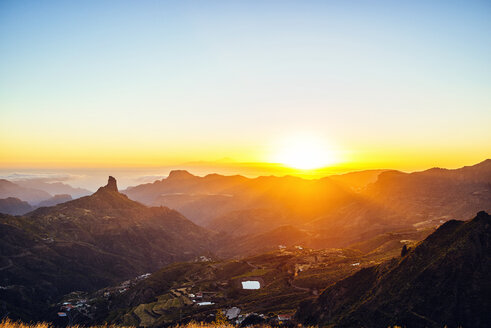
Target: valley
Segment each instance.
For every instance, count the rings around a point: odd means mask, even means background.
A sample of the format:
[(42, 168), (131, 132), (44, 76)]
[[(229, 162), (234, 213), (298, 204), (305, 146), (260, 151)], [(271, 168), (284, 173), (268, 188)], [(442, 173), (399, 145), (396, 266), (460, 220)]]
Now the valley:
[[(150, 185), (142, 185), (119, 192), (116, 179), (109, 177), (108, 183), (91, 195), (36, 209), (20, 217), (0, 213), (0, 307), (11, 319), (46, 320), (60, 326), (72, 325), (115, 324), (124, 326), (159, 327), (192, 322), (213, 322), (222, 311), (229, 322), (238, 325), (252, 323), (275, 325), (287, 322), (318, 323), (333, 322), (344, 324), (344, 307), (329, 317), (315, 313), (326, 296), (347, 281), (370, 279), (364, 272), (388, 272), (404, 258), (423, 248), (427, 240), (452, 221), (451, 211), (465, 215), (475, 208), (491, 208), (491, 197), (487, 198), (490, 160), (474, 166), (455, 171), (426, 171), (413, 175), (403, 175), (389, 171), (371, 172), (366, 186), (343, 184), (341, 176), (335, 182), (325, 178), (318, 180), (272, 177), (252, 179), (214, 175), (197, 177), (183, 171), (173, 171), (168, 178)], [(176, 210), (157, 203), (151, 208), (130, 198), (141, 199), (137, 191), (149, 197), (164, 190), (174, 196), (157, 199), (193, 215), (204, 213), (204, 221), (191, 221)], [(390, 317), (383, 324), (399, 324)], [(412, 322), (412, 316), (402, 316), (402, 321)], [(479, 214), (480, 221), (487, 222), (486, 214)], [(367, 295), (377, 293), (365, 286)], [(207, 197), (195, 196), (206, 191)], [(437, 245), (438, 251), (449, 246)], [(350, 321), (358, 316), (349, 313)], [(373, 174), (381, 175), (373, 182)], [(440, 204), (452, 203), (444, 209)]]
[(491, 328), (491, 0), (442, 1), (226, 0), (197, 1), (120, 1), (0, 0), (0, 328)]
[[(276, 251), (238, 260), (214, 260), (210, 258), (197, 258), (193, 262), (173, 264), (162, 269), (144, 279), (138, 278), (115, 287), (102, 289), (95, 293), (82, 296), (94, 312), (86, 313), (72, 309), (71, 314), (75, 322), (93, 322), (94, 318), (102, 318), (101, 323), (106, 321), (122, 325), (153, 327), (193, 321), (212, 322), (217, 310), (241, 310), (232, 319), (233, 323), (240, 324), (242, 319), (254, 314), (273, 324), (279, 315), (293, 314), (301, 302), (314, 298), (328, 286), (364, 268), (379, 264), (393, 257), (399, 256), (402, 245), (415, 245), (404, 241), (382, 253), (377, 251), (366, 253), (350, 249), (326, 249), (320, 250), (306, 249), (299, 245), (292, 247), (279, 246)], [(241, 283), (245, 281), (255, 281), (260, 285), (260, 289), (246, 290)], [(70, 300), (68, 295), (64, 300)]]

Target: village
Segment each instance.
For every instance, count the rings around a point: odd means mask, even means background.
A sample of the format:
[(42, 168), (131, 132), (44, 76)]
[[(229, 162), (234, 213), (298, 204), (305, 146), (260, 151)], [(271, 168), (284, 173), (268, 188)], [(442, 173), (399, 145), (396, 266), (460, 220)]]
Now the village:
[(83, 292), (73, 292), (65, 296), (61, 302), (57, 304), (58, 308), (57, 316), (61, 318), (65, 317), (72, 320), (76, 316), (75, 313), (93, 319), (94, 315), (92, 310), (93, 304), (101, 295), (106, 298), (118, 293), (121, 294), (125, 292), (130, 288), (140, 281), (148, 278), (152, 274), (146, 273), (136, 277), (133, 279), (124, 281), (118, 286), (106, 288), (93, 295)]
[[(148, 298), (148, 302), (142, 302), (122, 316), (123, 324), (148, 327), (192, 320), (207, 322), (212, 321), (216, 318), (218, 311), (231, 323), (237, 325), (252, 324), (261, 322), (276, 325), (288, 325), (293, 319), (295, 308), (300, 301), (313, 298), (319, 295), (326, 286), (365, 267), (379, 263), (387, 257), (387, 253), (375, 253), (368, 255), (352, 249), (310, 249), (299, 245), (291, 246), (279, 245), (275, 251), (250, 258), (222, 261), (203, 255), (191, 261), (165, 268), (154, 274), (146, 273), (122, 282), (116, 286), (105, 288), (91, 294), (77, 292), (67, 295), (58, 306), (58, 316), (76, 324), (79, 318), (94, 318), (98, 306), (115, 307), (125, 299), (127, 293), (135, 294), (140, 290), (152, 290), (157, 286), (165, 282), (167, 276), (172, 276), (172, 286)], [(401, 250), (395, 248), (391, 254), (395, 254)], [(173, 273), (179, 269), (186, 274)]]

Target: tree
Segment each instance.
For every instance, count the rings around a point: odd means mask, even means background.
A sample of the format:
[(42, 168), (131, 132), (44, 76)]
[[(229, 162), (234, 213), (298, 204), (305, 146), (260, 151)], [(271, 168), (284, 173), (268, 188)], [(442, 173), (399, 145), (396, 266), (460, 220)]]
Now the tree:
[(406, 245), (403, 245), (401, 252), (401, 257), (404, 257), (409, 251), (409, 250)]

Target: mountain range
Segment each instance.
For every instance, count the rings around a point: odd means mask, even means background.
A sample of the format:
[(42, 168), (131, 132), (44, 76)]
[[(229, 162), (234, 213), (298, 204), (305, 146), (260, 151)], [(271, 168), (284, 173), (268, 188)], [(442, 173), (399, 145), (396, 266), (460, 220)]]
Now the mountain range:
[[(106, 321), (131, 325), (156, 326), (176, 323), (175, 311), (183, 306), (192, 306), (182, 311), (187, 319), (207, 320), (212, 313), (221, 307), (241, 306), (246, 311), (272, 314), (297, 312), (296, 319), (304, 324), (373, 327), (395, 325), (438, 327), (444, 326), (484, 327), (489, 320), (489, 282), (490, 218), (484, 211), (491, 211), (491, 160), (456, 170), (434, 169), (412, 173), (384, 170), (361, 172), (312, 180), (290, 177), (262, 177), (251, 179), (240, 176), (225, 176), (213, 174), (200, 178), (185, 171), (173, 171), (167, 178), (119, 191), (113, 177), (93, 194), (70, 200), (71, 194), (53, 196), (43, 191), (0, 180), (0, 195), (18, 195), (20, 199), (8, 197), (0, 201), (0, 209), (18, 215), (0, 214), (0, 314), (16, 319), (33, 320), (56, 320), (57, 304), (78, 294), (88, 299), (97, 310), (80, 316), (80, 323), (89, 324)], [(214, 307), (196, 309), (186, 294), (208, 291)], [(255, 278), (269, 286), (256, 294), (241, 290), (240, 281)], [(468, 222), (452, 220), (456, 217), (467, 221), (478, 211), (477, 217)], [(24, 201), (25, 197), (36, 201), (38, 208)], [(357, 174), (361, 180), (355, 184)]]
[(33, 210), (38, 207), (42, 207), (51, 206), (84, 196), (89, 195), (90, 191), (80, 188), (75, 188), (60, 182), (53, 183), (44, 181), (43, 179), (37, 179), (17, 180), (14, 182), (0, 178), (0, 213), (15, 215), (23, 215)]
[(491, 211), (491, 160), (488, 159), (475, 165), (452, 170), (447, 169), (435, 168), (424, 171), (411, 173), (404, 173), (396, 171), (387, 171), (380, 174), (376, 183), (368, 185), (364, 195), (387, 209), (406, 214), (407, 222), (425, 224), (425, 221), (442, 219), (447, 220), (453, 218), (470, 218), (480, 210)]
[(150, 208), (129, 199), (117, 190), (116, 180), (110, 176), (107, 186), (101, 187), (95, 194), (50, 207), (41, 207), (21, 217), (0, 215), (0, 264), (1, 278), (0, 299), (8, 311), (22, 318), (39, 318), (49, 302), (70, 291), (77, 290), (91, 290), (147, 272), (152, 272), (169, 263), (188, 260), (208, 252), (213, 241), (213, 234), (189, 221), (176, 211), (163, 207)]
[(42, 178), (31, 178), (29, 179), (22, 179), (14, 180), (13, 182), (21, 187), (42, 190), (47, 192), (52, 195), (67, 194), (74, 198), (78, 198), (89, 195), (93, 192), (83, 188), (73, 187), (68, 184), (61, 182), (53, 182), (47, 181)]
[(47, 199), (51, 197), (52, 195), (45, 191), (33, 188), (23, 187), (17, 184), (10, 181), (4, 179), (0, 179), (0, 199), (11, 197), (14, 197), (30, 203), (31, 205), (36, 204)]
[[(409, 174), (397, 171), (379, 170), (356, 172), (313, 180), (308, 180), (292, 177), (262, 177), (251, 179), (240, 176), (226, 176), (211, 174), (204, 177), (195, 176), (186, 171), (172, 171), (167, 178), (129, 188), (123, 191), (128, 197), (148, 205), (163, 205), (177, 210), (196, 223), (212, 230), (235, 237), (260, 235), (283, 226), (291, 226), (318, 236), (315, 243), (318, 247), (343, 247), (389, 232), (400, 230), (433, 228), (452, 218), (471, 218), (473, 214), (481, 210), (491, 211), (491, 159), (472, 166), (454, 170), (434, 169)], [(357, 177), (361, 182), (355, 184)]]
[[(75, 312), (77, 323), (109, 322), (126, 326), (159, 327), (193, 320), (206, 322), (219, 310), (245, 312), (243, 319), (255, 313), (263, 314), (257, 320), (273, 325), (280, 324), (277, 319), (278, 314), (296, 312), (295, 320), (306, 325), (337, 327), (486, 327), (491, 318), (489, 313), (491, 285), (488, 275), (491, 264), (491, 217), (485, 212), (479, 212), (473, 220), (467, 222), (452, 220), (445, 223), (421, 242), (402, 240), (380, 249), (363, 253), (348, 249), (325, 249), (317, 250), (296, 246), (235, 260), (220, 260), (204, 257), (188, 262), (168, 265), (151, 275), (108, 287), (91, 294), (67, 295), (63, 300), (73, 302), (83, 299), (90, 305), (88, 312)], [(241, 283), (250, 280), (260, 283), (260, 290), (246, 290), (240, 287)], [(319, 289), (324, 291), (317, 296)]]
[(14, 197), (6, 197), (8, 198), (0, 199), (0, 213), (10, 214), (13, 215), (21, 215), (31, 211), (35, 208), (32, 206), (27, 202), (21, 200), (21, 199)]

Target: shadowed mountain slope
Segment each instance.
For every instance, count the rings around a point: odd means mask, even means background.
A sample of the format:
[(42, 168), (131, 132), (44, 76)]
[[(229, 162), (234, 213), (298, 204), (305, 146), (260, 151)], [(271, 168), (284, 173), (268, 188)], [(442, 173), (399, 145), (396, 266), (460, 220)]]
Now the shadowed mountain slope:
[(130, 258), (138, 262), (142, 270), (154, 270), (164, 265), (177, 260), (184, 260), (209, 249), (212, 239), (212, 234), (188, 220), (178, 212), (165, 207), (148, 207), (132, 200), (118, 192), (115, 179), (110, 177), (107, 185), (101, 188), (94, 194), (51, 207), (40, 208), (26, 215), (26, 220), (32, 227), (36, 227), (51, 237), (56, 238), (92, 244), (106, 251)]
[(491, 159), (476, 165), (453, 170), (435, 169), (408, 174), (402, 172), (377, 170), (358, 172), (314, 180), (307, 180), (295, 177), (260, 177), (251, 179), (240, 176), (225, 176), (213, 174), (202, 177), (195, 176), (186, 171), (172, 171), (168, 178), (130, 188), (123, 192), (131, 198), (147, 204), (164, 205), (178, 210), (195, 222), (210, 229), (233, 236), (252, 236), (264, 233), (289, 224), (298, 229), (322, 234), (316, 245), (320, 247), (345, 247), (385, 233), (402, 230), (431, 229), (452, 218), (469, 218), (479, 210), (491, 210)]
[(28, 203), (18, 198), (13, 197), (9, 197), (4, 199), (0, 199), (0, 213), (15, 215), (20, 215), (24, 214), (33, 210), (33, 207)]
[(433, 220), (457, 218), (470, 218), (479, 210), (491, 211), (491, 160), (489, 159), (475, 165), (452, 170), (436, 168), (410, 174), (394, 171), (384, 172), (380, 174), (377, 182), (368, 186), (364, 194), (367, 198), (371, 199), (387, 209), (400, 213), (406, 213), (406, 219), (408, 223), (419, 223), (423, 225), (428, 221)]
[(215, 219), (230, 212), (246, 210), (266, 209), (270, 211), (279, 210), (287, 213), (290, 217), (295, 216), (297, 221), (310, 219), (325, 211), (342, 203), (351, 201), (352, 193), (348, 190), (329, 179), (307, 180), (289, 176), (283, 177), (260, 177), (251, 179), (240, 176), (224, 176), (216, 174), (211, 174), (204, 177), (195, 176), (185, 171), (172, 171), (168, 178), (152, 183), (129, 188), (123, 192), (129, 197), (147, 204), (162, 204), (178, 210), (199, 224), (206, 226)]
[(185, 171), (173, 171), (167, 179), (130, 188), (124, 191), (130, 198), (147, 203), (162, 204), (178, 210), (197, 223), (215, 231), (233, 236), (251, 236), (267, 232), (286, 225), (301, 229), (320, 231), (324, 233), (322, 247), (342, 247), (358, 241), (360, 233), (374, 235), (400, 228), (396, 215), (342, 185), (327, 178), (308, 180), (290, 176), (280, 177), (260, 177), (253, 179), (237, 176), (223, 176), (215, 174), (200, 177), (194, 176)]
[(333, 325), (337, 327), (384, 327), (395, 325), (414, 327), (487, 327), (491, 319), (491, 281), (488, 276), (491, 269), (491, 218), (486, 212), (479, 212), (475, 218), (468, 222), (451, 220), (444, 224), (405, 256), (378, 266), (366, 268), (326, 289), (316, 301), (303, 304), (297, 313), (298, 319), (304, 323), (320, 325)]
[(131, 200), (118, 192), (115, 179), (110, 177), (107, 186), (101, 188), (94, 194), (51, 207), (43, 207), (19, 217), (0, 215), (0, 298), (11, 313), (11, 317), (20, 317), (25, 319), (42, 318), (44, 307), (58, 297), (74, 290), (93, 290), (147, 272), (152, 272), (169, 263), (188, 260), (208, 252), (213, 241), (213, 234), (191, 222), (177, 212), (164, 207), (150, 208)]

